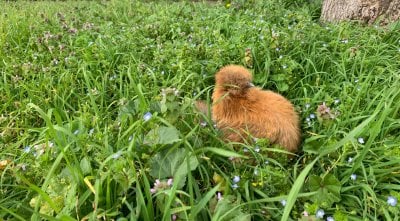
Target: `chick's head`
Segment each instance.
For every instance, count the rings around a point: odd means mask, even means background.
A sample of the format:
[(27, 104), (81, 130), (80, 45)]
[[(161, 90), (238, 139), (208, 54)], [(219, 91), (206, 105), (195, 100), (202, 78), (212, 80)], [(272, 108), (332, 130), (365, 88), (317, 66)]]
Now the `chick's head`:
[(215, 77), (216, 84), (217, 90), (221, 90), (225, 92), (229, 92), (230, 95), (237, 96), (243, 95), (250, 87), (254, 86), (252, 83), (252, 74), (245, 68), (241, 66), (235, 65), (224, 66), (220, 71), (218, 71)]

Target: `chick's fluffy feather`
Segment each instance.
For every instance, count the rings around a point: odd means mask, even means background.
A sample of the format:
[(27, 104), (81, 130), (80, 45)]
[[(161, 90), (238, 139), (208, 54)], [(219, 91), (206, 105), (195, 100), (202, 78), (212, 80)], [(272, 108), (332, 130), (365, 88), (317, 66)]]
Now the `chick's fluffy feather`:
[(216, 83), (212, 97), (213, 99), (212, 116), (217, 125), (222, 131), (225, 139), (229, 141), (242, 142), (250, 136), (258, 138), (268, 138), (271, 143), (278, 144), (283, 147), (288, 151), (295, 152), (299, 146), (300, 140), (299, 118), (292, 104), (282, 96), (271, 91), (265, 91), (251, 85), (252, 75), (248, 70), (241, 66), (234, 65), (230, 65), (224, 67), (216, 73), (215, 79)]

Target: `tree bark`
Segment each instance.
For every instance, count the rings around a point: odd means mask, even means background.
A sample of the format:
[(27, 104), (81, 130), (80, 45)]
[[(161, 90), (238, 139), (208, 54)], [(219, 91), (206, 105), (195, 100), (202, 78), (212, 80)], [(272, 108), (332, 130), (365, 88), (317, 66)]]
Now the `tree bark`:
[(322, 8), (321, 21), (326, 22), (331, 22), (347, 20), (358, 20), (366, 23), (371, 24), (377, 21), (377, 20), (384, 24), (394, 21), (398, 20), (400, 16), (400, 0), (324, 0)]

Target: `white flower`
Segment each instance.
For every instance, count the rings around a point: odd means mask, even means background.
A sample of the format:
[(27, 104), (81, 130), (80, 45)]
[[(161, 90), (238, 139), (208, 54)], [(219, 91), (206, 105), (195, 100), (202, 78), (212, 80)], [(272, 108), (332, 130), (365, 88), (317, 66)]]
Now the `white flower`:
[(286, 206), (287, 202), (286, 200), (282, 200), (279, 202), (283, 205), (281, 206)]
[(237, 189), (238, 187), (238, 185), (236, 183), (231, 186), (233, 189)]
[(79, 130), (78, 129), (74, 131), (73, 134), (75, 135), (79, 134)]
[(240, 180), (240, 176), (234, 176), (233, 180), (231, 180), (235, 183), (238, 183)]
[(320, 210), (317, 210), (316, 214), (316, 218), (324, 218), (322, 217), (326, 214), (325, 213), (323, 209), (318, 209)]
[(360, 144), (364, 144), (365, 142), (363, 138), (361, 136), (360, 138), (359, 136), (358, 141)]
[(313, 113), (311, 114), (310, 114), (309, 118), (311, 119), (315, 119), (315, 114)]
[(254, 152), (258, 152), (256, 153), (260, 152), (260, 147), (258, 146), (256, 146), (254, 150), (256, 151)]
[(350, 178), (352, 179), (350, 180), (356, 180), (357, 179), (357, 175), (355, 174), (351, 174)]

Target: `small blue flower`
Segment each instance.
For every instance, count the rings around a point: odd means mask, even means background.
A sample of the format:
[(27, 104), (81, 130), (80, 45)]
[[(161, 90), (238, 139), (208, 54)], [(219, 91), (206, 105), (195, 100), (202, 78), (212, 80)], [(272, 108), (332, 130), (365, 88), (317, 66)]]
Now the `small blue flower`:
[(309, 117), (311, 119), (315, 119), (315, 114), (313, 113), (311, 113)]
[(358, 141), (360, 144), (364, 144), (365, 143), (364, 138), (360, 137), (359, 136)]
[(326, 221), (334, 221), (334, 218), (332, 216), (328, 216), (330, 217), (327, 217)]
[(285, 69), (287, 68), (287, 65), (283, 65), (282, 68)]
[(94, 128), (93, 128), (89, 130), (89, 136), (91, 136), (94, 132)]
[(354, 162), (353, 161), (353, 158), (351, 157), (349, 157), (347, 162), (350, 163)]
[(340, 99), (335, 99), (334, 102), (336, 104), (340, 103)]
[(351, 174), (350, 178), (352, 179), (350, 180), (354, 180), (353, 181), (357, 179), (357, 175), (355, 174)]
[(236, 183), (231, 186), (233, 189), (237, 189), (239, 187)]
[(316, 214), (316, 218), (324, 218), (322, 217), (326, 214), (325, 213), (323, 209), (318, 209), (320, 210), (317, 210)]
[(286, 200), (282, 200), (279, 202), (283, 205), (281, 206), (286, 206), (287, 202)]
[(26, 153), (29, 153), (31, 149), (31, 147), (30, 146), (26, 146), (24, 149), (25, 154)]
[(388, 196), (387, 202), (390, 206), (394, 206), (393, 207), (397, 205), (397, 198), (392, 196)]
[(148, 112), (143, 116), (143, 120), (146, 122), (150, 120), (152, 116), (153, 115), (149, 112)]
[(240, 176), (234, 176), (233, 181), (234, 183), (238, 183), (240, 180)]
[(265, 164), (269, 164), (269, 161), (267, 160), (266, 159)]
[(256, 177), (259, 173), (258, 169), (255, 169), (254, 171), (254, 175), (256, 175)]
[(310, 108), (311, 105), (308, 103), (306, 103), (305, 106), (306, 109)]
[(21, 168), (23, 171), (27, 171), (26, 170), (27, 165), (25, 164), (21, 164)]
[(119, 152), (114, 153), (112, 156), (113, 159), (118, 159), (121, 155), (121, 151), (117, 151)]
[(254, 150), (256, 151), (254, 152), (258, 152), (256, 153), (260, 152), (260, 147), (258, 146), (256, 146)]

